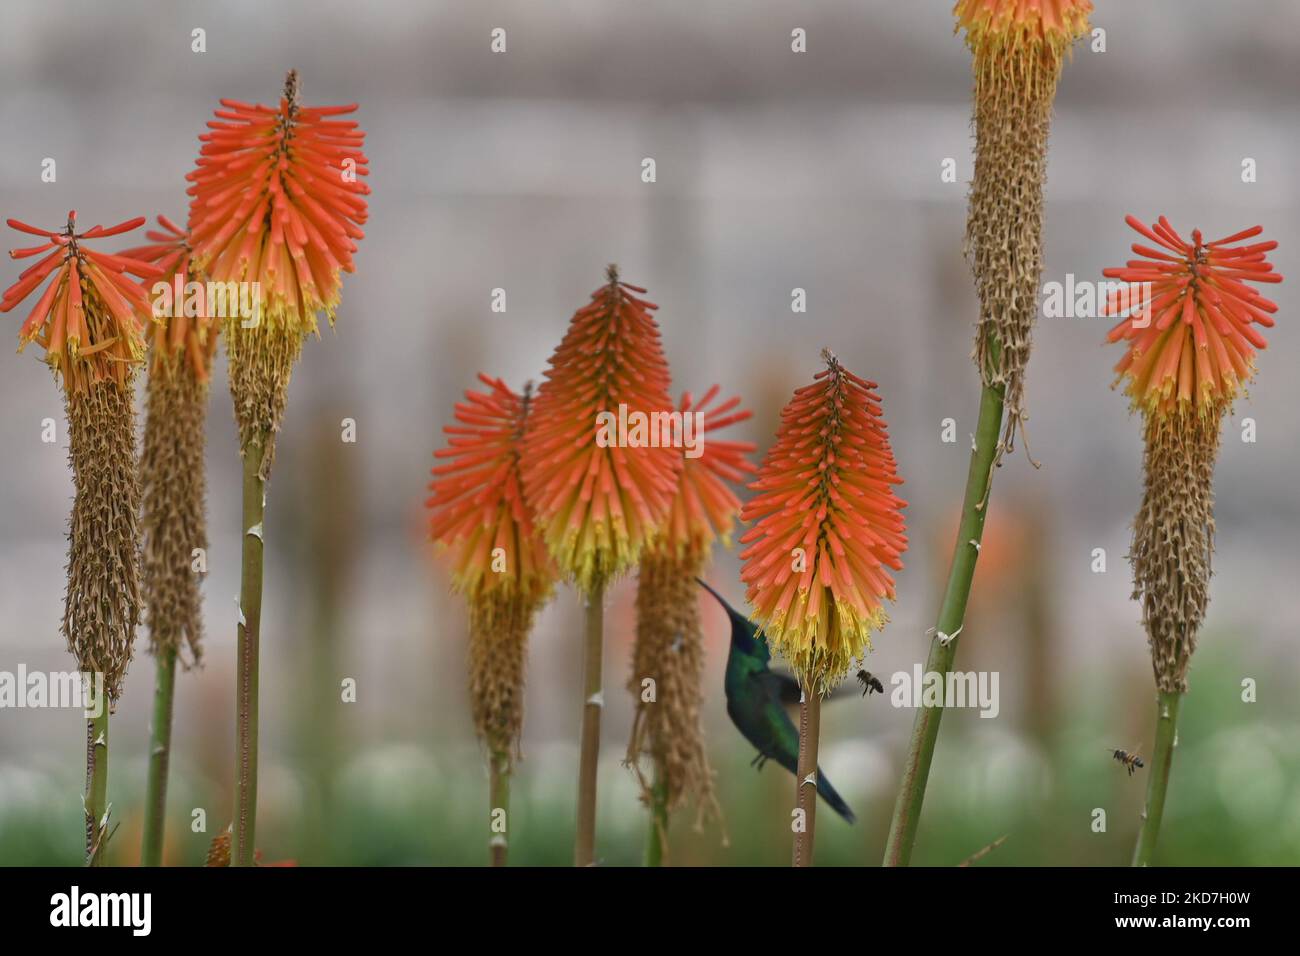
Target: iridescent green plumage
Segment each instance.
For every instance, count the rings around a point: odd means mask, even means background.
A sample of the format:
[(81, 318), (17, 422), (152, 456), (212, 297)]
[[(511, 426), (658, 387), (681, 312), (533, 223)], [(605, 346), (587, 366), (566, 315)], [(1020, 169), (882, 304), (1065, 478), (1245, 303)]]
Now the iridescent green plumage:
[[(700, 584), (714, 596), (727, 612), (731, 627), (730, 648), (725, 673), (724, 687), (728, 715), (738, 730), (759, 752), (754, 762), (760, 768), (771, 758), (794, 775), (797, 771), (799, 740), (798, 730), (786, 710), (786, 706), (799, 704), (800, 690), (794, 678), (774, 672), (769, 668), (770, 652), (765, 641), (757, 632), (756, 625), (729, 605), (719, 594), (701, 580)], [(849, 823), (855, 822), (854, 814), (818, 767), (817, 790), (828, 805)]]

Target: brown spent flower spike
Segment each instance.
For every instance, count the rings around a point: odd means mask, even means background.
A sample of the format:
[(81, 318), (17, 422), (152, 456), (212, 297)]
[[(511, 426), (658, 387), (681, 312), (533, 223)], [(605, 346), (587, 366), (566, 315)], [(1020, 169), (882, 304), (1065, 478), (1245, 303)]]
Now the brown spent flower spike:
[(1029, 359), (1042, 265), (1043, 188), (1046, 180), (1048, 138), (1057, 83), (1071, 45), (1089, 30), (1090, 0), (959, 0), (954, 9), (958, 30), (965, 29), (973, 58), (974, 90), (975, 168), (970, 190), (965, 252), (973, 273), (980, 306), (974, 357), (985, 385), (1003, 385), (1007, 418), (1003, 436), (1003, 451), (1010, 451), (1026, 417), (1023, 405), (1024, 374)]
[(81, 671), (103, 674), (108, 699), (116, 702), (133, 652), (134, 633), (141, 606), (137, 559), (137, 518), (140, 495), (135, 456), (135, 423), (132, 385), (143, 356), (143, 332), (152, 312), (146, 290), (126, 276), (158, 277), (157, 266), (123, 255), (111, 255), (91, 249), (86, 242), (126, 233), (144, 223), (143, 216), (108, 228), (97, 226), (79, 233), (74, 210), (62, 231), (43, 230), (9, 218), (11, 228), (46, 239), (43, 245), (10, 251), (11, 258), (46, 257), (24, 271), (4, 295), (0, 310), (6, 313), (36, 291), (44, 280), (53, 276), (20, 330), (20, 349), (33, 340), (46, 349), (46, 360), (63, 386), (70, 430), (69, 453), (75, 492), (71, 517), (67, 593), (62, 630)]
[[(678, 406), (683, 416), (698, 415), (699, 456), (683, 456), (683, 470), (662, 535), (644, 551), (638, 566), (636, 605), (636, 642), (627, 686), (637, 705), (626, 758), (641, 783), (643, 802), (653, 807), (660, 800), (664, 814), (674, 813), (689, 798), (695, 799), (697, 829), (708, 816), (722, 819), (705, 744), (702, 718), (704, 653), (696, 577), (702, 573), (715, 540), (727, 544), (742, 504), (729, 486), (757, 470), (746, 456), (755, 450), (753, 443), (705, 439), (706, 434), (752, 417), (748, 410), (737, 410), (741, 399), (734, 397), (710, 408), (720, 389), (715, 385), (697, 402), (686, 392)], [(642, 756), (653, 758), (656, 780), (647, 779), (640, 766)], [(655, 681), (654, 702), (645, 701), (643, 683), (648, 678)], [(666, 827), (655, 821), (661, 848), (666, 846)]]
[[(194, 549), (207, 550), (206, 511), (205, 426), (210, 374), (218, 335), (201, 297), (196, 311), (185, 286), (202, 278), (192, 268), (188, 235), (164, 216), (157, 217), (162, 230), (145, 233), (152, 243), (122, 253), (157, 264), (164, 271), (158, 282), (167, 284), (174, 308), (161, 310), (152, 341), (146, 402), (147, 413), (140, 467), (142, 489), (143, 577), (151, 653), (175, 652), (185, 667), (201, 662), (202, 652), (201, 574), (193, 570)], [(189, 651), (189, 662), (181, 653), (183, 647)]]
[(1163, 692), (1186, 693), (1188, 668), (1208, 606), (1215, 529), (1213, 475), (1219, 447), (1221, 423), (1220, 416), (1183, 412), (1172, 418), (1149, 416), (1145, 422), (1144, 487), (1142, 503), (1135, 518), (1130, 560), (1133, 568), (1133, 599), (1140, 602), (1158, 689)]

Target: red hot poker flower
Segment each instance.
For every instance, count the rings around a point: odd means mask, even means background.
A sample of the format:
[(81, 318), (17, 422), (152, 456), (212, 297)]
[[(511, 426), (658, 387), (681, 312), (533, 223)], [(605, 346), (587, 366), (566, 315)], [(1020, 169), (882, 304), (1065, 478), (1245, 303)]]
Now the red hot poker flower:
[[(518, 596), (529, 601), (541, 601), (549, 591), (555, 574), (545, 547), (535, 532), (533, 514), (524, 499), (520, 474), (520, 447), (531, 402), (531, 394), (517, 395), (503, 382), (480, 373), (479, 380), (489, 388), (485, 393), (468, 389), (454, 411), (458, 424), (445, 427), (450, 447), (435, 452), (435, 458), (448, 463), (434, 466), (427, 505), (431, 510), (431, 532), (433, 539), (455, 549), (453, 576), (457, 587), (473, 602), (499, 592), (504, 597)], [(495, 573), (493, 550), (502, 549), (504, 573)]]
[[(187, 313), (189, 295), (185, 285), (200, 278), (192, 269), (192, 252), (188, 234), (165, 216), (159, 215), (157, 220), (162, 229), (146, 231), (150, 244), (126, 250), (120, 255), (153, 263), (162, 270), (160, 282), (168, 286), (173, 307), (165, 310), (155, 308), (155, 317), (159, 319), (154, 328), (151, 370), (156, 373), (163, 363), (179, 358), (189, 362), (198, 381), (207, 383), (218, 337), (212, 327), (211, 308), (205, 297), (199, 300), (200, 307), (196, 316)], [(166, 302), (165, 298), (157, 297), (155, 303)]]
[(362, 151), (364, 133), (355, 121), (336, 118), (356, 110), (356, 105), (312, 107), (297, 105), (297, 74), (291, 73), (278, 109), (223, 99), (204, 136), (197, 168), (187, 176), (191, 183), (190, 231), (196, 264), (215, 282), (259, 281), (263, 316), (271, 325), (305, 333), (315, 331), (317, 312), (323, 310), (332, 322), (341, 286), (340, 272), (353, 272), (353, 255), (367, 217), (368, 186), (357, 177), (368, 175), (368, 161)]
[(907, 543), (902, 502), (892, 488), (900, 483), (875, 384), (850, 373), (828, 350), (823, 352), (828, 367), (817, 374), (815, 383), (798, 389), (782, 412), (777, 438), (750, 487), (759, 493), (743, 507), (741, 518), (756, 523), (740, 540), (750, 546), (741, 555), (750, 604), (772, 647), (785, 656), (802, 683), (823, 694), (848, 672), (851, 662), (870, 648), (870, 632), (886, 623), (883, 601), (896, 596), (890, 569), (898, 570)]
[[(592, 301), (574, 314), (564, 338), (551, 357), (545, 381), (540, 388), (525, 439), (523, 470), (525, 494), (536, 510), (542, 536), (560, 568), (586, 595), (636, 562), (644, 546), (656, 535), (671, 505), (681, 467), (682, 451), (663, 442), (661, 430), (655, 426), (671, 409), (669, 368), (662, 352), (658, 327), (651, 313), (657, 306), (634, 295), (646, 290), (620, 281), (611, 265), (608, 283), (592, 293)], [(647, 427), (629, 426), (627, 435), (614, 435), (612, 441), (600, 442), (599, 416), (605, 414)]]
[[(1188, 243), (1163, 216), (1149, 227), (1130, 214), (1125, 222), (1159, 248), (1136, 243), (1131, 248), (1142, 259), (1130, 260), (1125, 267), (1104, 269), (1104, 276), (1130, 283), (1150, 283), (1150, 302), (1123, 319), (1109, 332), (1108, 341), (1129, 341), (1129, 350), (1115, 367), (1120, 379), (1128, 378), (1127, 391), (1135, 405), (1162, 415), (1194, 406), (1199, 409), (1231, 402), (1241, 385), (1254, 377), (1254, 350), (1266, 348), (1266, 341), (1252, 324), (1273, 327), (1277, 305), (1244, 283), (1279, 283), (1283, 278), (1265, 258), (1278, 245), (1274, 241), (1240, 244), (1262, 233), (1260, 225), (1207, 243), (1199, 230), (1193, 230)], [(1116, 314), (1135, 297), (1111, 294), (1106, 313)]]
[(20, 352), (34, 340), (46, 350), (46, 361), (62, 378), (69, 396), (78, 395), (95, 382), (110, 380), (124, 386), (143, 353), (143, 327), (152, 310), (146, 290), (126, 274), (152, 279), (162, 273), (158, 267), (125, 254), (113, 255), (96, 251), (84, 242), (126, 233), (145, 223), (143, 216), (106, 228), (98, 225), (79, 234), (76, 230), (76, 214), (73, 210), (63, 231), (44, 230), (9, 218), (6, 223), (15, 230), (44, 238), (44, 244), (9, 251), (11, 259), (21, 259), (49, 253), (27, 269), (4, 294), (0, 312), (8, 312), (31, 294), (52, 274), (53, 278), (20, 328)]
[(502, 771), (508, 773), (522, 728), (526, 645), (535, 613), (550, 595), (557, 573), (543, 542), (536, 532), (532, 511), (523, 496), (520, 472), (521, 446), (532, 404), (531, 386), (518, 396), (500, 380), (479, 374), (487, 392), (469, 390), (454, 412), (458, 424), (445, 427), (450, 446), (434, 454), (441, 463), (435, 467), (430, 485), (431, 531), (434, 540), (453, 550), (453, 586), (465, 596), (469, 611), (468, 664), (471, 709), (477, 730), (490, 751), (490, 769), (494, 785)]
[(1088, 16), (1093, 10), (1091, 0), (958, 0), (953, 12), (957, 20), (957, 30), (966, 29), (975, 49), (1016, 44), (1025, 45), (1046, 43), (1063, 48), (1088, 31)]
[(709, 409), (721, 388), (714, 384), (697, 403), (688, 392), (682, 395), (679, 410), (685, 422), (687, 415), (702, 415), (703, 430), (693, 436), (699, 444), (699, 454), (684, 454), (682, 475), (664, 529), (661, 545), (663, 549), (692, 561), (701, 561), (716, 539), (729, 543), (732, 526), (740, 513), (741, 503), (730, 487), (758, 470), (746, 457), (757, 448), (753, 443), (715, 440), (704, 435), (750, 418), (752, 413), (746, 409), (737, 411), (741, 398), (735, 396)]

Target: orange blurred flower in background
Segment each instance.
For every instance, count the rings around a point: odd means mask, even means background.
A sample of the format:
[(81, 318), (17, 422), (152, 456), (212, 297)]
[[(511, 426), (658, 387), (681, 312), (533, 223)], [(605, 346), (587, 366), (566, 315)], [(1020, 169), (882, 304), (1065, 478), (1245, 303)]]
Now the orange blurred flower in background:
[(896, 595), (890, 569), (898, 570), (907, 544), (902, 502), (892, 488), (900, 483), (875, 384), (851, 373), (827, 350), (822, 353), (827, 365), (813, 384), (799, 388), (782, 412), (776, 439), (750, 488), (759, 493), (742, 508), (742, 520), (757, 522), (740, 540), (750, 546), (739, 555), (745, 563), (741, 576), (755, 615), (772, 648), (785, 656), (803, 685), (824, 695), (870, 646), (870, 633), (888, 621), (882, 603)]
[[(1115, 369), (1135, 405), (1162, 414), (1192, 406), (1199, 408), (1231, 402), (1245, 382), (1253, 378), (1255, 349), (1266, 348), (1266, 341), (1252, 324), (1272, 327), (1278, 306), (1246, 283), (1278, 283), (1283, 280), (1265, 256), (1278, 246), (1274, 240), (1241, 245), (1263, 232), (1259, 225), (1207, 243), (1198, 229), (1192, 231), (1190, 243), (1177, 232), (1163, 215), (1149, 227), (1130, 214), (1125, 222), (1160, 249), (1134, 242), (1131, 250), (1141, 258), (1102, 272), (1106, 277), (1132, 283), (1150, 283), (1150, 301), (1123, 318), (1108, 334), (1108, 342), (1127, 341), (1130, 347)], [(1111, 292), (1105, 314), (1116, 315), (1136, 298)]]

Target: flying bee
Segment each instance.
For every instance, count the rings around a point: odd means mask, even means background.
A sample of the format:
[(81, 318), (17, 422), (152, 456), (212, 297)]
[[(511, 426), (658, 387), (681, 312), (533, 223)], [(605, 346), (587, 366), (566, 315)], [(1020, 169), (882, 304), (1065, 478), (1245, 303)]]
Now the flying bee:
[(1122, 764), (1127, 769), (1128, 775), (1132, 775), (1136, 770), (1144, 767), (1143, 759), (1136, 753), (1130, 753), (1121, 749), (1115, 749), (1112, 754), (1113, 758)]
[(866, 696), (874, 691), (883, 694), (884, 688), (880, 680), (865, 669), (860, 669), (856, 675), (863, 688), (862, 696)]

